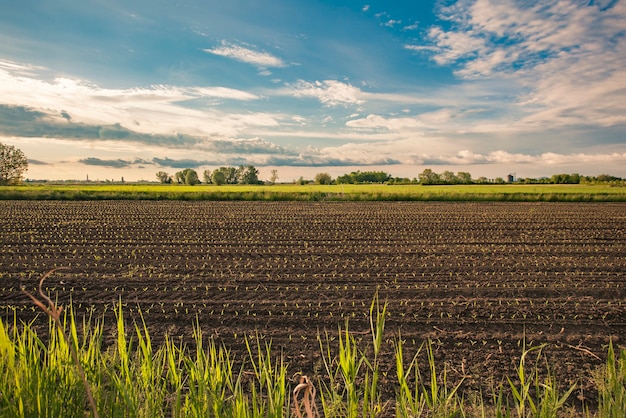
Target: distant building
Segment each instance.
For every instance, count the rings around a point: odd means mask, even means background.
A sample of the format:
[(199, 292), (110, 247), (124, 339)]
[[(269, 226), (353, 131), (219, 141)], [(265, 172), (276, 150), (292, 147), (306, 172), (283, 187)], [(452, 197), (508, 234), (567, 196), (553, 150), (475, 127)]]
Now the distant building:
[(508, 183), (512, 183), (516, 181), (516, 173), (509, 173), (507, 177), (507, 181)]

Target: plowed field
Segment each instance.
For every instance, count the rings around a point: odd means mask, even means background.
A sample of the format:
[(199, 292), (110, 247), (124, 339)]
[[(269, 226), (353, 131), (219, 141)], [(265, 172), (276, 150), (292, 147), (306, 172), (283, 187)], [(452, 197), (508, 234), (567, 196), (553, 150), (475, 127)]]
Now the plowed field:
[[(523, 347), (546, 343), (544, 353), (562, 386), (578, 382), (577, 397), (590, 397), (590, 372), (604, 360), (610, 338), (621, 347), (626, 341), (626, 203), (545, 203), (309, 202), (153, 202), (131, 201), (76, 202), (0, 201), (0, 313), (11, 323), (14, 311), (20, 320), (32, 320), (38, 314), (19, 288), (23, 284), (33, 291), (41, 275), (54, 267), (68, 267), (47, 280), (45, 289), (63, 305), (71, 299), (77, 314), (104, 315), (108, 324), (113, 324), (115, 303), (121, 298), (130, 320), (140, 308), (156, 344), (166, 334), (191, 342), (193, 326), (197, 317), (205, 335), (224, 343), (240, 359), (245, 357), (244, 337), (272, 342), (274, 353), (284, 355), (291, 372), (301, 371), (314, 376), (322, 372), (317, 336), (328, 330), (330, 339), (336, 337), (338, 327), (348, 325), (367, 348), (370, 304), (376, 292), (388, 303), (385, 351), (389, 360), (386, 390), (393, 393), (394, 371), (393, 340), (400, 332), (406, 348), (416, 350), (425, 339), (432, 339), (437, 363), (446, 364), (450, 383), (465, 377), (462, 388), (489, 390), (506, 376), (513, 376)], [(35, 323), (46, 329), (48, 321), (40, 316)]]

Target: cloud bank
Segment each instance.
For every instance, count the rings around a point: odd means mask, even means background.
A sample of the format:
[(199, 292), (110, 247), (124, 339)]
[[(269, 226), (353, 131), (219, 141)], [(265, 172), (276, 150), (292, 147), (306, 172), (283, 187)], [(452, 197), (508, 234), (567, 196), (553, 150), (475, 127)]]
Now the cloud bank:
[(519, 128), (538, 129), (549, 127), (580, 125), (610, 126), (626, 124), (626, 103), (623, 99), (626, 88), (626, 25), (626, 2), (611, 2), (606, 5), (571, 1), (539, 1), (531, 3), (514, 0), (461, 0), (449, 6), (440, 8), (440, 17), (449, 25), (432, 27), (426, 32), (427, 44), (406, 44), (405, 48), (429, 55), (438, 65), (452, 65), (456, 76), (470, 82), (498, 78), (508, 80), (519, 87), (515, 102), (523, 116), (515, 122)]

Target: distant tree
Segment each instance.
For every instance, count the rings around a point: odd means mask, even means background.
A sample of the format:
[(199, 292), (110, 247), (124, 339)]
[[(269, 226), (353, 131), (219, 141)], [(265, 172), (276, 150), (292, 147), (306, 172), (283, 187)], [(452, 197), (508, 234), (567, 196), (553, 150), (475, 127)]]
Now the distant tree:
[(182, 184), (192, 185), (199, 184), (200, 182), (198, 175), (196, 171), (190, 168), (187, 168), (183, 170), (176, 173), (175, 176), (177, 183)]
[(224, 172), (220, 170), (216, 170), (212, 173), (211, 180), (214, 185), (221, 185), (225, 184), (226, 180)]
[(212, 174), (211, 170), (205, 170), (203, 173), (204, 182), (207, 184), (211, 184), (212, 180)]
[(332, 180), (331, 176), (327, 173), (318, 173), (317, 175), (316, 173), (314, 180), (316, 184), (328, 185), (331, 184)]
[(559, 184), (579, 184), (580, 182), (580, 175), (576, 173), (572, 174), (558, 174), (552, 175), (550, 179), (550, 183)]
[(303, 176), (300, 176), (298, 180), (295, 182), (299, 185), (304, 185), (308, 183), (304, 178)]
[(199, 179), (198, 175), (196, 171), (192, 169), (188, 169), (185, 174), (185, 184), (190, 185), (194, 185), (199, 184), (201, 183)]
[(345, 175), (338, 176), (336, 179), (337, 184), (350, 184), (354, 182), (352, 178), (349, 174), (345, 174)]
[(612, 176), (607, 174), (601, 174), (597, 176), (596, 175), (595, 181), (602, 182), (609, 182), (621, 180), (619, 177)]
[(394, 177), (388, 181), (388, 184), (409, 184), (412, 182), (410, 178), (404, 177)]
[(168, 184), (172, 182), (172, 180), (171, 176), (167, 173), (163, 171), (160, 171), (156, 173), (156, 175), (157, 179), (163, 184)]
[(13, 146), (0, 143), (0, 185), (7, 185), (18, 184), (21, 182), (23, 173), (28, 170), (28, 160), (23, 152)]
[(472, 178), (470, 173), (468, 172), (457, 172), (457, 175), (456, 175), (458, 183), (465, 184), (471, 184), (472, 182)]
[(458, 181), (457, 177), (456, 177), (452, 171), (446, 170), (441, 173), (440, 176), (441, 181), (446, 184), (456, 184)]
[(277, 179), (279, 178), (278, 176), (278, 172), (276, 169), (272, 169), (271, 171), (270, 182), (273, 184), (275, 184)]
[[(216, 172), (222, 173), (223, 177), (223, 184), (236, 184), (238, 181), (238, 170), (234, 167), (219, 167), (218, 169), (214, 170), (212, 174), (212, 179)], [(213, 181), (214, 185), (216, 183)]]
[(255, 167), (251, 165), (246, 166), (240, 165), (237, 171), (238, 176), (237, 177), (240, 183), (245, 184), (258, 184), (259, 182), (258, 176), (259, 172)]
[(425, 169), (418, 177), (420, 183), (425, 185), (440, 184), (441, 180), (438, 174), (434, 172), (430, 169)]

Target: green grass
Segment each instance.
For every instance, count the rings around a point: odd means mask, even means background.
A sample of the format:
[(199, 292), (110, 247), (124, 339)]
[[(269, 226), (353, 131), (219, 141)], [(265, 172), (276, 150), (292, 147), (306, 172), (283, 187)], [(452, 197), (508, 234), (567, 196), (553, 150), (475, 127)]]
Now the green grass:
[[(297, 383), (287, 379), (291, 374), (281, 355), (273, 353), (270, 342), (262, 346), (257, 338), (246, 338), (249, 357), (238, 370), (227, 347), (218, 347), (210, 338), (206, 345), (198, 324), (195, 333), (195, 348), (191, 350), (181, 343), (176, 344), (169, 338), (162, 347), (153, 347), (143, 319), (129, 330), (128, 321), (123, 317), (121, 300), (117, 308), (116, 341), (106, 349), (102, 343), (105, 328), (102, 321), (89, 318), (78, 324), (69, 308), (61, 321), (49, 320), (49, 338), (43, 341), (34, 330), (34, 324), (0, 323), (0, 416), (23, 417), (73, 417), (96, 416), (119, 417), (272, 417), (303, 416), (299, 399), (289, 397)], [(370, 310), (371, 342), (362, 347), (346, 327), (339, 330), (339, 348), (319, 336), (321, 355), (325, 368), (323, 375), (309, 378), (319, 390), (315, 402), (327, 417), (375, 417), (392, 413), (398, 417), (467, 417), (471, 416), (522, 417), (555, 417), (559, 416), (622, 417), (626, 411), (626, 350), (616, 350), (610, 345), (605, 366), (597, 371), (595, 378), (598, 404), (597, 412), (577, 412), (566, 406), (574, 387), (562, 390), (545, 363), (540, 346), (522, 350), (515, 378), (500, 386), (489, 402), (480, 395), (463, 394), (446, 380), (446, 367), (436, 364), (431, 343), (425, 340), (420, 349), (426, 353), (428, 375), (423, 377), (418, 363), (419, 351), (408, 363), (403, 356), (402, 338), (395, 338), (396, 374), (397, 391), (395, 399), (382, 400), (379, 394), (379, 372), (377, 359), (384, 329), (386, 305), (381, 306), (376, 296)], [(91, 392), (95, 401), (95, 410), (88, 407), (87, 392)], [(85, 380), (79, 375), (77, 363), (85, 370)], [(75, 360), (70, 353), (73, 347), (77, 355)]]
[(0, 199), (49, 200), (100, 200), (104, 199), (167, 200), (253, 200), (316, 201), (320, 200), (353, 201), (382, 201), (386, 200), (399, 201), (424, 200), (457, 201), (626, 201), (626, 187), (584, 184), (578, 185), (529, 185), (515, 184), (493, 185), (440, 185), (436, 186), (371, 184), (355, 185), (305, 185), (287, 184), (265, 185), (198, 185), (194, 186), (150, 184), (56, 184), (40, 183), (0, 187)]

